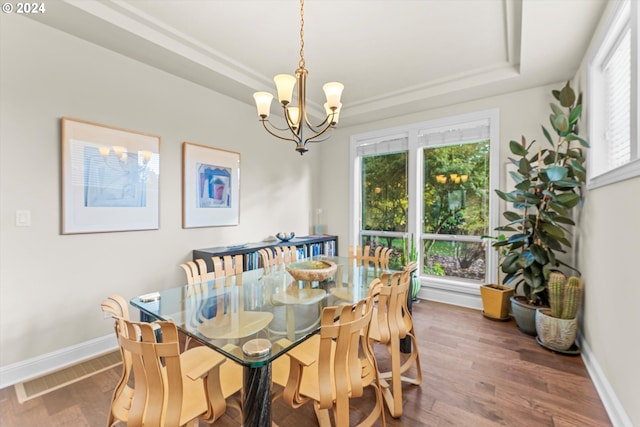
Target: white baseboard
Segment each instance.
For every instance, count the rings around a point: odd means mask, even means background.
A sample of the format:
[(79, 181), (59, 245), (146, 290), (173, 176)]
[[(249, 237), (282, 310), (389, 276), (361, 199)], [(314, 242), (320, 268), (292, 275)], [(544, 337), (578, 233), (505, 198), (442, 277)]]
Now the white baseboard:
[(438, 287), (427, 286), (423, 285), (418, 294), (418, 298), (454, 305), (481, 310), (482, 310), (482, 301), (479, 294), (470, 293), (465, 290), (461, 292), (454, 289), (445, 289)]
[(93, 358), (117, 349), (117, 343), (114, 333), (106, 336), (98, 338), (36, 357), (22, 361), (13, 364), (0, 367), (0, 389), (59, 370), (91, 358)]
[(633, 427), (632, 422), (607, 379), (589, 346), (582, 336), (578, 336), (578, 343), (581, 348), (581, 355), (591, 379), (606, 410), (611, 422), (614, 427)]

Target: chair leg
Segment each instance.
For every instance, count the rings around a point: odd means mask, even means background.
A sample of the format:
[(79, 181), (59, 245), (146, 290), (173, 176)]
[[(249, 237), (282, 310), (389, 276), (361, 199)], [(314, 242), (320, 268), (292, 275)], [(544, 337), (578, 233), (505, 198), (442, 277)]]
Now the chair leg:
[[(404, 382), (415, 385), (421, 384), (422, 380), (422, 375), (417, 341), (413, 333), (406, 334), (411, 337), (413, 352), (404, 363), (400, 364), (400, 358), (393, 355), (400, 355), (399, 340), (393, 339), (386, 345), (391, 356), (391, 370), (387, 372), (380, 372), (379, 375), (382, 394), (386, 404), (392, 417), (397, 418), (402, 415), (402, 383)], [(416, 367), (416, 375), (414, 378), (403, 375), (414, 363)]]
[[(402, 388), (400, 359), (396, 355), (400, 355), (399, 340), (397, 339), (392, 339), (388, 344), (391, 357), (390, 387), (386, 381), (381, 381), (383, 386), (382, 394), (387, 404), (390, 413), (392, 417), (397, 418), (402, 415)], [(382, 380), (389, 378), (389, 375), (380, 375)]]
[[(226, 412), (226, 401), (223, 394), (220, 383), (217, 379), (219, 376), (219, 372), (210, 372), (210, 375), (208, 375), (204, 378), (206, 394), (208, 403), (208, 409), (205, 415), (203, 415), (203, 419), (208, 423), (212, 423), (223, 414)], [(215, 378), (210, 378), (211, 374)], [(218, 370), (219, 366), (214, 369)]]
[(412, 378), (402, 375), (401, 377), (402, 381), (415, 385), (421, 384), (422, 380), (422, 374), (420, 362), (419, 353), (417, 345), (417, 341), (413, 332), (407, 335), (410, 336), (412, 341), (413, 351), (411, 355), (400, 368), (400, 373), (403, 374), (415, 363), (416, 367), (416, 376)]
[(328, 409), (320, 409), (316, 403), (314, 401), (314, 411), (320, 427), (332, 427), (331, 420)]

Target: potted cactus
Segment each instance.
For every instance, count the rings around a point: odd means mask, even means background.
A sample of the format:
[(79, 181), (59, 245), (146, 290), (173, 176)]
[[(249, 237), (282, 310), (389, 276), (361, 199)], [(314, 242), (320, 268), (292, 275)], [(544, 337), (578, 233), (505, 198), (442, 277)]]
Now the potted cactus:
[(576, 97), (568, 81), (562, 89), (551, 91), (558, 103), (551, 103), (550, 123), (556, 137), (542, 125), (542, 131), (548, 145), (534, 146), (534, 141), (529, 143), (523, 136), (520, 142), (511, 141), (509, 145), (512, 156), (508, 159), (517, 169), (509, 174), (515, 182), (515, 188), (509, 192), (496, 190), (497, 196), (513, 207), (502, 214), (508, 222), (495, 230), (508, 234), (508, 239), (495, 241), (492, 245), (506, 252), (499, 266), (504, 274), (503, 284), (509, 284), (516, 289), (517, 295), (511, 298), (513, 315), (520, 330), (532, 335), (536, 335), (535, 320), (535, 309), (548, 305), (547, 285), (550, 272), (561, 267), (578, 272), (575, 268), (567, 264), (560, 256), (571, 248), (570, 233), (574, 224), (572, 210), (582, 202), (582, 187), (586, 181), (585, 150), (589, 145), (587, 140), (578, 135), (578, 123), (582, 111), (581, 96)]
[(568, 278), (561, 272), (555, 271), (550, 273), (548, 284), (549, 308), (537, 308), (535, 317), (538, 342), (544, 347), (564, 353), (574, 346), (577, 329), (577, 320), (576, 316), (582, 299), (583, 291), (583, 281), (574, 276)]

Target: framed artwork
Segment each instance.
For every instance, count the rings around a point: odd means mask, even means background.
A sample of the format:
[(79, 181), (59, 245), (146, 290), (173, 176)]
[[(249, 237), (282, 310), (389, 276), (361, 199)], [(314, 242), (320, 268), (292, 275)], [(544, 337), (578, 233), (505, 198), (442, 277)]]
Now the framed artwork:
[(239, 193), (240, 157), (239, 153), (186, 142), (183, 142), (183, 228), (239, 225)]
[(159, 214), (160, 136), (127, 130), (76, 119), (63, 117), (61, 122), (62, 204), (62, 234), (91, 233), (159, 229)]

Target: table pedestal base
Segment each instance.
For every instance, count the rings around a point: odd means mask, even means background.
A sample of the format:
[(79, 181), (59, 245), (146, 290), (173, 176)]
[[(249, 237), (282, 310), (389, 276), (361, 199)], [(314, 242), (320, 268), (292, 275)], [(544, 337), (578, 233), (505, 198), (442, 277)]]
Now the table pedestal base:
[(244, 367), (244, 385), (242, 410), (243, 422), (244, 427), (272, 427), (271, 412), (271, 364), (269, 363), (259, 367)]

